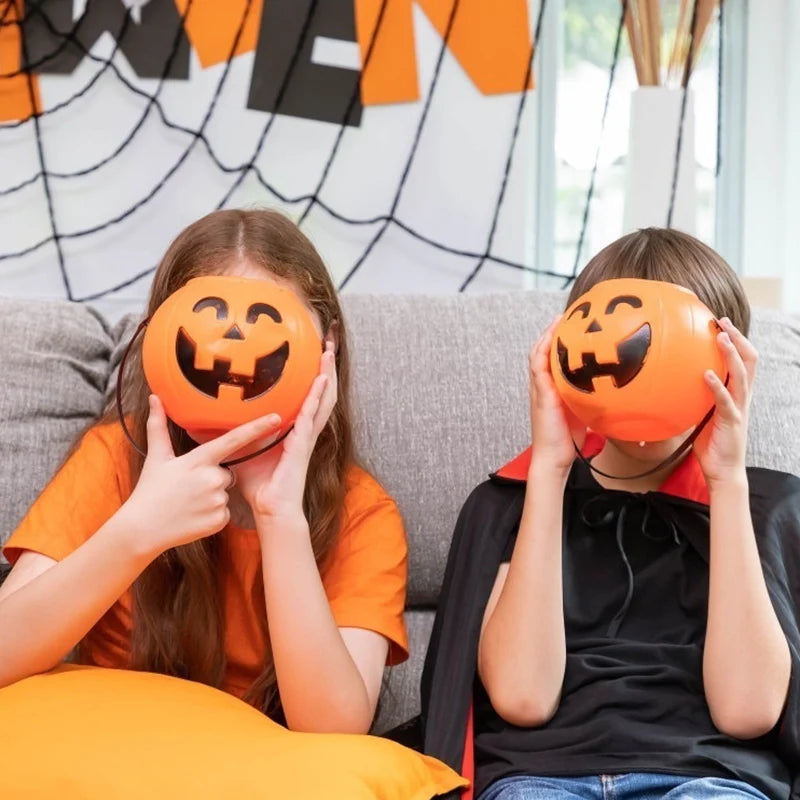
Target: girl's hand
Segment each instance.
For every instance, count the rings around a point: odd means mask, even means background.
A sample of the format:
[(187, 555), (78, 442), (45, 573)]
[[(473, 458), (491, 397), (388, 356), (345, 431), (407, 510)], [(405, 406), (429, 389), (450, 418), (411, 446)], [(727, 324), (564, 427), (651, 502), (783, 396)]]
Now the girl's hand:
[(320, 363), (320, 373), (314, 381), (291, 431), (281, 444), (263, 455), (233, 467), (240, 492), (257, 518), (280, 518), (284, 520), (298, 520), (303, 518), (303, 501), (308, 467), (317, 439), (327, 423), (336, 402), (338, 390), (335, 363), (334, 344), (332, 339), (326, 339), (326, 348)]
[(575, 445), (582, 448), (586, 435), (586, 428), (567, 408), (556, 391), (550, 368), (550, 352), (554, 329), (560, 320), (560, 314), (550, 325), (532, 348), (529, 357), (530, 385), (530, 409), (533, 445), (533, 456), (532, 463), (560, 471), (568, 471), (575, 457)]
[(238, 450), (256, 440), (274, 432), (281, 422), (277, 415), (262, 417), (237, 427), (181, 456), (175, 455), (168, 432), (166, 415), (158, 396), (151, 395), (147, 431), (147, 453), (140, 477), (133, 492), (120, 510), (128, 522), (138, 533), (148, 551), (158, 554), (172, 548), (218, 532), (229, 522), (228, 494), (233, 478), (230, 470), (218, 465)]
[(712, 370), (706, 372), (705, 379), (714, 397), (716, 408), (713, 416), (694, 443), (694, 450), (709, 486), (743, 479), (745, 475), (746, 442), (749, 408), (758, 355), (756, 350), (743, 334), (736, 329), (727, 317), (720, 320), (722, 330), (717, 337), (717, 343), (724, 356), (729, 376), (727, 388)]

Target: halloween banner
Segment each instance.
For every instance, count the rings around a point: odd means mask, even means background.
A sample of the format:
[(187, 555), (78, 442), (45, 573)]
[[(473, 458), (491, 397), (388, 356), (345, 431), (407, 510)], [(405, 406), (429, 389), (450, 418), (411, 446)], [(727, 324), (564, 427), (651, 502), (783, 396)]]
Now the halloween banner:
[[(523, 101), (533, 88), (534, 22), (540, 5), (518, 0), (246, 0), (14, 0), (4, 6), (0, 42), (0, 288), (13, 293), (136, 302), (147, 293), (151, 272), (172, 237), (189, 221), (220, 206), (263, 205), (284, 209), (314, 239), (338, 281), (368, 291), (456, 291), (486, 250), (491, 231), (493, 250), (484, 268), (489, 286), (520, 285), (520, 271), (502, 267), (502, 260), (521, 262), (527, 253), (521, 221), (531, 213), (532, 102)], [(507, 168), (501, 216), (493, 223)], [(389, 220), (378, 245), (369, 244)]]

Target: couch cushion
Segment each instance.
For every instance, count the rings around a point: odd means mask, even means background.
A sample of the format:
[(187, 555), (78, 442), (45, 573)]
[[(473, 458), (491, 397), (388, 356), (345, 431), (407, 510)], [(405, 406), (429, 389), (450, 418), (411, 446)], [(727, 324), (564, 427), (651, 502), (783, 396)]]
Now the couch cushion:
[(405, 617), (409, 640), (409, 659), (402, 664), (387, 669), (379, 705), (378, 714), (373, 727), (373, 732), (381, 734), (419, 714), (420, 710), (420, 680), (435, 615), (433, 610), (406, 611)]
[(758, 309), (754, 314), (750, 337), (759, 352), (759, 356), (749, 429), (748, 448), (748, 464), (776, 469), (800, 475), (800, 318), (791, 318), (774, 311)]
[(429, 607), (436, 602), (452, 530), (459, 509), (473, 487), (530, 440), (527, 413), (527, 355), (530, 344), (560, 307), (561, 297), (548, 294), (520, 294), (434, 297), (344, 296), (354, 364), (355, 426), (359, 456), (397, 501), (406, 522), (410, 545), (409, 604)]
[(0, 418), (4, 427), (0, 443), (0, 486), (2, 490), (0, 509), (0, 543), (4, 542), (53, 473), (76, 437), (102, 411), (108, 368), (108, 359), (114, 342), (105, 321), (89, 307), (61, 302), (0, 298), (0, 359), (5, 366), (3, 390), (0, 394)]

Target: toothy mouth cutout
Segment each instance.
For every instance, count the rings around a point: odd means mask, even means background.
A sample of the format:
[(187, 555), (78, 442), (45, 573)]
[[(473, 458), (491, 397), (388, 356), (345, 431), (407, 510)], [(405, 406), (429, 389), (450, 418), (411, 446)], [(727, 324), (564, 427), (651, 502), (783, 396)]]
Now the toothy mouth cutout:
[[(286, 340), (281, 346), (272, 352), (255, 359), (252, 376), (230, 372), (231, 363), (229, 359), (215, 358), (211, 370), (195, 368), (196, 345), (183, 328), (179, 328), (176, 339), (176, 357), (181, 373), (191, 385), (207, 396), (218, 398), (220, 386), (231, 385), (241, 388), (241, 400), (254, 399), (266, 393), (280, 380), (289, 355), (289, 344)], [(238, 338), (232, 335), (227, 338)]]
[(645, 323), (628, 337), (618, 344), (617, 349), (618, 362), (614, 363), (598, 363), (595, 353), (583, 353), (583, 364), (573, 371), (569, 367), (569, 352), (559, 337), (557, 341), (557, 354), (560, 367), (566, 381), (578, 390), (589, 393), (595, 392), (594, 377), (610, 376), (616, 387), (620, 388), (631, 382), (642, 369), (651, 343), (651, 325)]

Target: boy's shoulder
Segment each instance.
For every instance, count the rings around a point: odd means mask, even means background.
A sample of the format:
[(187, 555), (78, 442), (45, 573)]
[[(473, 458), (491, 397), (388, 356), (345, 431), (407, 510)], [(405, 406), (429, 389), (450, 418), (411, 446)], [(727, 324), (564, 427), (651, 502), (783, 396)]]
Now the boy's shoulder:
[(483, 552), (484, 546), (490, 541), (499, 542), (501, 551), (508, 538), (518, 526), (525, 494), (525, 482), (498, 480), (494, 473), (471, 491), (460, 510), (454, 532), (451, 551), (477, 548)]
[(501, 512), (507, 508), (512, 498), (516, 496), (524, 496), (525, 490), (525, 482), (516, 480), (509, 480), (492, 473), (483, 481), (474, 487), (468, 496), (462, 508), (462, 516), (467, 515), (472, 518), (482, 510), (491, 513)]
[(751, 512), (755, 521), (762, 520), (766, 523), (779, 517), (782, 521), (793, 520), (800, 530), (800, 477), (786, 472), (760, 467), (748, 467), (747, 471)]
[(800, 492), (800, 477), (790, 473), (763, 467), (748, 467), (747, 472), (751, 494), (756, 493), (772, 497), (792, 496)]

